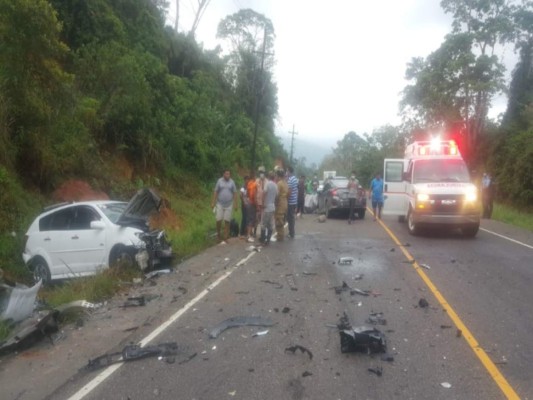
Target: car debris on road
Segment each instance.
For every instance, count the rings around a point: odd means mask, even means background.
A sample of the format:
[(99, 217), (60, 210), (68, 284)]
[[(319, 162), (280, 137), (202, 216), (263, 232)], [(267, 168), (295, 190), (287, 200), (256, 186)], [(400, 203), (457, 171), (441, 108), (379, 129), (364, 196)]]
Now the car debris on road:
[(290, 352), (293, 354), (295, 354), (297, 350), (299, 350), (304, 354), (308, 354), (308, 355), (311, 361), (313, 359), (313, 355), (311, 351), (305, 347), (297, 344), (286, 348), (285, 347), (285, 352)]
[(223, 321), (212, 329), (209, 334), (209, 338), (213, 339), (218, 337), (221, 333), (230, 328), (245, 326), (262, 326), (267, 327), (275, 325), (272, 320), (258, 316), (240, 316), (230, 318)]

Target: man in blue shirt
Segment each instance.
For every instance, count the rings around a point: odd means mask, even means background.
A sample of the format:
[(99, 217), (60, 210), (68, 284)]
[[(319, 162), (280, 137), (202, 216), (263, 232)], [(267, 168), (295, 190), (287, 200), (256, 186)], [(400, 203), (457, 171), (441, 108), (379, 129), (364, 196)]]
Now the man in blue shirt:
[(377, 218), (381, 219), (381, 215), (383, 206), (383, 192), (384, 186), (383, 182), (379, 173), (377, 173), (375, 177), (371, 182), (370, 186), (371, 194), (372, 205), (374, 216), (374, 222)]
[(288, 168), (287, 183), (289, 188), (288, 201), (288, 211), (287, 216), (289, 232), (289, 237), (294, 239), (295, 233), (295, 217), (297, 204), (298, 194), (298, 180), (294, 174), (294, 170), (290, 165)]

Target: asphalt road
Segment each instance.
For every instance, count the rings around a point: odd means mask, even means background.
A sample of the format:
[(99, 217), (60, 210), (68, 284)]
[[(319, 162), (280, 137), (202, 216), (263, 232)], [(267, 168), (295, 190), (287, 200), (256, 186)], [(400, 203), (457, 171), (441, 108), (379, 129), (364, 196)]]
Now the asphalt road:
[[(98, 399), (476, 399), (533, 398), (533, 322), (531, 282), (533, 275), (533, 237), (531, 233), (491, 221), (483, 221), (483, 229), (475, 239), (465, 239), (457, 232), (428, 232), (418, 237), (409, 236), (405, 225), (386, 217), (383, 222), (373, 222), (371, 216), (350, 225), (339, 217), (320, 224), (312, 214), (297, 220), (296, 238), (274, 243), (258, 252), (247, 252), (248, 243), (235, 239), (226, 246), (216, 246), (180, 265), (176, 273), (159, 277), (154, 287), (141, 289), (156, 291), (160, 297), (141, 310), (108, 308), (111, 315), (104, 326), (89, 320), (83, 331), (71, 331), (62, 346), (70, 355), (60, 368), (48, 373), (47, 385), (40, 381), (54, 362), (41, 353), (38, 361), (20, 356), (0, 361), (0, 385), (7, 398)], [(354, 327), (365, 325), (370, 313), (382, 312), (386, 325), (375, 325), (387, 338), (387, 353), (395, 360), (383, 361), (380, 354), (341, 353), (339, 334), (335, 326), (344, 312)], [(105, 352), (120, 350), (127, 342), (148, 345), (177, 341), (180, 351), (172, 362), (151, 358), (128, 362), (94, 372), (76, 372), (87, 360)], [(211, 329), (225, 319), (239, 316), (258, 316), (270, 319), (275, 325), (267, 327), (247, 326), (228, 329), (214, 339), (208, 337)], [(12, 380), (25, 366), (33, 386), (29, 388)], [(369, 296), (334, 291), (344, 282), (352, 288), (370, 292)], [(339, 257), (353, 257), (352, 265), (339, 265)], [(311, 353), (285, 350), (296, 345), (302, 346)], [(130, 334), (121, 333), (134, 323), (140, 327)], [(489, 232), (495, 232), (520, 242), (513, 242)], [(159, 330), (158, 326), (170, 318), (174, 320)], [(420, 307), (421, 298), (427, 301), (428, 307)], [(78, 354), (72, 354), (72, 347), (80, 349)], [(368, 370), (383, 371), (380, 376)]]

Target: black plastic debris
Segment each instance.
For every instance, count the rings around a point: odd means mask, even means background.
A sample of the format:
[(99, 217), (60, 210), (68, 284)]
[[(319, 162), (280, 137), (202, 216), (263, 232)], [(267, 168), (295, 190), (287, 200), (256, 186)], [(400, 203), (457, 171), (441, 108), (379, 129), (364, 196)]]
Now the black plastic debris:
[(342, 316), (339, 320), (338, 324), (336, 325), (339, 330), (348, 330), (352, 328), (351, 324), (347, 315), (345, 311)]
[(344, 329), (339, 331), (340, 337), (341, 351), (342, 353), (355, 352), (360, 352), (368, 354), (375, 353), (382, 353), (386, 352), (386, 342), (385, 335), (376, 328), (367, 326), (363, 326), (350, 329)]
[(290, 352), (293, 354), (295, 354), (297, 350), (299, 350), (303, 353), (305, 354), (306, 352), (309, 356), (310, 360), (312, 360), (313, 356), (312, 352), (310, 350), (303, 346), (297, 344), (286, 348), (285, 347), (285, 352)]
[(223, 321), (212, 329), (209, 334), (209, 338), (216, 338), (224, 331), (230, 328), (245, 326), (272, 326), (275, 324), (269, 319), (256, 316), (251, 317), (243, 316), (229, 318)]
[(302, 373), (302, 377), (306, 377), (314, 375), (312, 373), (308, 371), (305, 371)]
[(269, 280), (261, 280), (261, 282), (277, 286), (274, 288), (278, 289), (282, 289), (283, 287), (283, 285), (278, 282), (273, 281)]
[(143, 347), (133, 344), (125, 346), (121, 352), (106, 354), (90, 360), (86, 366), (81, 369), (89, 372), (104, 368), (115, 363), (131, 361), (152, 357), (161, 357), (165, 358), (167, 362), (172, 363), (176, 360), (173, 356), (177, 355), (180, 350), (176, 342), (169, 342), (151, 346), (147, 346)]
[(366, 321), (368, 323), (370, 323), (374, 325), (385, 325), (387, 324), (387, 320), (384, 318), (383, 313), (379, 312), (375, 313), (371, 313)]
[(440, 328), (443, 329), (449, 329), (453, 327), (450, 325), (440, 325)]
[(390, 251), (391, 252), (395, 252), (395, 248), (391, 248)]
[(282, 309), (282, 313), (286, 313), (285, 314), (290, 312), (291, 309), (289, 307), (285, 307)]
[(58, 323), (59, 311), (55, 310), (41, 311), (34, 313), (32, 317), (26, 319), (17, 324), (6, 340), (0, 343), (0, 354), (11, 351), (25, 349), (31, 347), (32, 345), (46, 337), (50, 340), (51, 344), (54, 344), (52, 334), (58, 332)]
[(393, 362), (394, 360), (394, 356), (392, 354), (386, 353), (381, 356), (381, 360), (384, 361), (389, 362)]
[(145, 306), (147, 302), (145, 297), (143, 296), (140, 296), (136, 297), (128, 297), (126, 302), (121, 306), (122, 308), (133, 307)]
[(378, 367), (374, 368), (368, 368), (368, 371), (375, 374), (380, 377), (382, 376), (383, 372), (382, 367)]
[(421, 298), (418, 303), (419, 307), (423, 308), (427, 308), (429, 305), (428, 301), (424, 298)]

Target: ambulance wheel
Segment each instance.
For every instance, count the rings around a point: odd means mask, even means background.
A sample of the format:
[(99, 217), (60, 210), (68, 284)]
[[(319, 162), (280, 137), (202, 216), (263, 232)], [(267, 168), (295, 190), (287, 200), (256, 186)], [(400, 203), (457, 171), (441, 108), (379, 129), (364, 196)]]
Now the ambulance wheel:
[(414, 221), (413, 213), (411, 208), (410, 207), (408, 213), (407, 218), (407, 222), (408, 232), (412, 235), (417, 235), (419, 230), (419, 228), (417, 224)]

